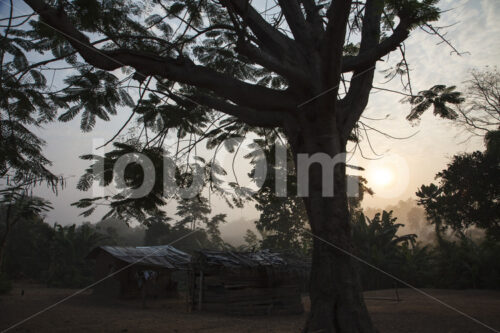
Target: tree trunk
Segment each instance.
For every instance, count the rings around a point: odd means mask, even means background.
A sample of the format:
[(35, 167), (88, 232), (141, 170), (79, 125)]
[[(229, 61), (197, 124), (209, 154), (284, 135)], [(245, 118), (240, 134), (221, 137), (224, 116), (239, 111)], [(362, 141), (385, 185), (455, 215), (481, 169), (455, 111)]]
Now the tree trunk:
[(0, 275), (3, 271), (3, 264), (4, 254), (6, 247), (6, 239), (4, 242), (3, 238), (0, 242)]
[[(310, 289), (311, 311), (304, 332), (354, 332), (375, 332), (363, 300), (356, 265), (353, 258), (335, 248), (332, 244), (352, 253), (348, 217), (343, 214), (347, 209), (342, 201), (336, 198), (326, 198), (314, 204), (311, 199), (305, 199), (308, 212), (313, 233), (322, 239), (314, 238), (313, 243), (313, 257), (310, 281)], [(342, 212), (342, 215), (335, 214)]]
[[(317, 163), (310, 165), (308, 177), (309, 181), (309, 195), (304, 200), (311, 229), (314, 235), (313, 244), (312, 266), (310, 280), (310, 287), (311, 311), (303, 332), (342, 333), (371, 333), (375, 331), (363, 299), (355, 259), (339, 250), (335, 246), (352, 253), (351, 234), (347, 201), (347, 184), (345, 168), (345, 163), (339, 164), (335, 167), (333, 179), (329, 179), (334, 185), (334, 197), (323, 197), (323, 180), (322, 167)], [(336, 127), (334, 118), (330, 113), (321, 118), (317, 113), (313, 116), (305, 117), (286, 126), (286, 133), (294, 154), (297, 168), (297, 154), (306, 154), (325, 153), (332, 157), (346, 151), (346, 141), (342, 140)]]

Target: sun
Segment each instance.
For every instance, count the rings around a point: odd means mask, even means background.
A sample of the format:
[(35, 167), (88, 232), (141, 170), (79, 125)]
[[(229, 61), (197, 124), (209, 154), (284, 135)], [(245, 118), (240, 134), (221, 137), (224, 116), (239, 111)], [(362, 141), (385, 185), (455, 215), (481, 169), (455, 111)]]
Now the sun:
[(367, 163), (364, 167), (368, 187), (373, 190), (374, 193), (377, 198), (383, 198), (392, 199), (400, 197), (404, 193), (408, 193), (408, 187), (410, 180), (410, 173), (409, 162), (398, 154), (390, 153), (385, 155), (383, 160), (373, 160)]
[(391, 170), (387, 168), (383, 167), (380, 167), (373, 170), (370, 178), (374, 185), (381, 187), (385, 187), (389, 185), (393, 182), (394, 178), (394, 176)]

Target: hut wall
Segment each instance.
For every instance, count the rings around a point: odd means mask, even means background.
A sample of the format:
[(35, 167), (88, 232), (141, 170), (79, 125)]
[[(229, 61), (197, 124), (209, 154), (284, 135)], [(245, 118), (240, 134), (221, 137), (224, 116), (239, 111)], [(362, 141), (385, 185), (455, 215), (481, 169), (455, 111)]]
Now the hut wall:
[(176, 297), (177, 295), (176, 282), (172, 280), (170, 270), (156, 267), (140, 266), (135, 265), (120, 273), (120, 283), (121, 287), (120, 296), (124, 298), (132, 299), (141, 297), (141, 291), (138, 284), (137, 277), (138, 272), (144, 270), (152, 270), (157, 272), (158, 276), (157, 280), (153, 280), (146, 282), (145, 287), (147, 296), (153, 298), (159, 298)]
[(94, 295), (98, 295), (116, 297), (120, 296), (121, 288), (120, 277), (116, 275), (109, 278), (103, 279), (116, 270), (119, 263), (113, 256), (103, 251), (98, 254), (96, 258), (95, 271), (95, 280), (96, 282), (105, 279), (102, 281), (94, 286)]
[(128, 299), (141, 298), (141, 292), (138, 285), (136, 277), (137, 272), (141, 270), (153, 270), (159, 273), (157, 281), (148, 283), (146, 285), (148, 297), (160, 298), (171, 297), (177, 297), (177, 282), (172, 279), (172, 275), (170, 270), (164, 268), (140, 266), (134, 265), (104, 280), (104, 278), (129, 264), (115, 258), (110, 254), (102, 250), (96, 257), (95, 276), (95, 281), (103, 280), (94, 287), (94, 295), (98, 295), (110, 297), (119, 297)]
[[(234, 315), (294, 314), (303, 312), (299, 281), (287, 271), (264, 267), (250, 268), (243, 268), (210, 270), (203, 272), (201, 294), (201, 310), (222, 312)], [(191, 279), (191, 300), (192, 308), (200, 309), (200, 283), (201, 271), (194, 270)]]

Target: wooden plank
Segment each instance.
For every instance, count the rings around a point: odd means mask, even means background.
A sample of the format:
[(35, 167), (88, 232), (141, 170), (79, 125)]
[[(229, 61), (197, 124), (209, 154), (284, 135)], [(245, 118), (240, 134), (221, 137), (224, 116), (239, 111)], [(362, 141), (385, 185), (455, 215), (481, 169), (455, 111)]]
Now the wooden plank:
[(203, 288), (203, 271), (200, 272), (199, 285), (199, 294), (198, 310), (202, 311), (202, 306)]

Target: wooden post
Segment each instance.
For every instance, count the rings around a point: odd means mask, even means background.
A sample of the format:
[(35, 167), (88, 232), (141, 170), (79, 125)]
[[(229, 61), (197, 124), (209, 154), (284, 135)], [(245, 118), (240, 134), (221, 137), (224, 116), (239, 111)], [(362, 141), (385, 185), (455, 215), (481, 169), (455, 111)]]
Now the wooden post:
[(190, 270), (186, 273), (187, 275), (187, 288), (185, 296), (186, 305), (187, 309), (186, 308), (187, 312), (192, 312), (191, 295), (192, 297), (192, 275)]
[(395, 290), (397, 301), (398, 302), (400, 302), (401, 301), (399, 295), (397, 282), (395, 285)]
[(202, 311), (202, 305), (203, 281), (203, 271), (200, 271), (199, 288), (199, 293), (198, 310)]

